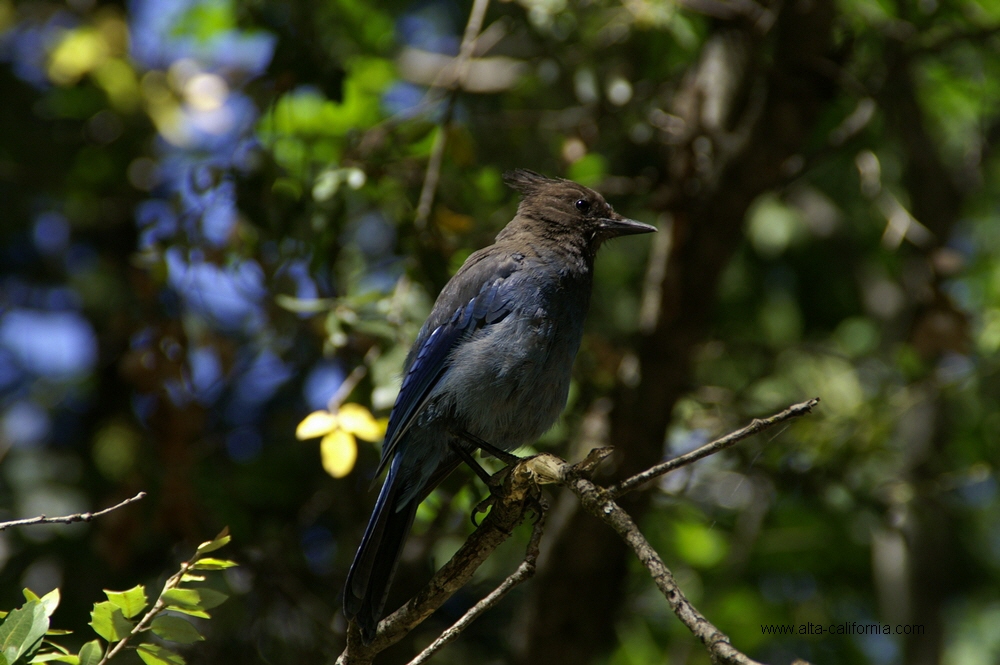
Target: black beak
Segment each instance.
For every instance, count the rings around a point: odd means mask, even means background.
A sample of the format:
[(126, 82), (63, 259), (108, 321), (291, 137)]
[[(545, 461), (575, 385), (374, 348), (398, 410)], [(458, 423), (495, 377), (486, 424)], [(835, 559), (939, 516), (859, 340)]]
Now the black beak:
[(612, 216), (600, 219), (600, 224), (604, 235), (608, 238), (622, 236), (648, 233), (657, 231), (657, 227), (624, 217), (616, 213), (612, 213)]

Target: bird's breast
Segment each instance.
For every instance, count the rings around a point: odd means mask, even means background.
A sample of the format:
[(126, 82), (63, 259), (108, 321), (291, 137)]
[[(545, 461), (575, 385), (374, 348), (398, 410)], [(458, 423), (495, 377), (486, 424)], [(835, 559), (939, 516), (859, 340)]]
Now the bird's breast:
[(435, 392), (437, 401), (443, 412), (453, 413), (458, 425), (494, 445), (509, 450), (531, 443), (553, 425), (565, 406), (573, 363), (580, 344), (589, 291), (585, 290), (540, 286), (525, 295), (525, 302), (502, 321), (478, 330), (454, 351), (449, 359), (449, 368)]

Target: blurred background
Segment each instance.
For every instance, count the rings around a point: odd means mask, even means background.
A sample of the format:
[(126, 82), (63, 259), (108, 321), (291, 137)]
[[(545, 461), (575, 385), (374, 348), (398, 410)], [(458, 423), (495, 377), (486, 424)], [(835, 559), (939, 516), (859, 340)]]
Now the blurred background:
[[(241, 562), (217, 582), (232, 598), (198, 626), (208, 639), (184, 652), (191, 663), (332, 663), (345, 642), (340, 589), (375, 496), (367, 490), (378, 459), (377, 424), (393, 403), (404, 355), (439, 289), (470, 252), (488, 243), (516, 210), (517, 198), (500, 182), (503, 170), (522, 166), (596, 187), (625, 215), (659, 225), (659, 235), (615, 242), (602, 250), (592, 308), (566, 416), (537, 446), (575, 460), (597, 444), (618, 448), (600, 480), (610, 481), (814, 395), (823, 399), (815, 413), (674, 474), (625, 501), (695, 604), (743, 651), (769, 663), (984, 664), (1000, 661), (1000, 498), (997, 491), (1000, 385), (1000, 3), (993, 0), (519, 0), (515, 2), (238, 0), (0, 1), (0, 519), (100, 509), (145, 489), (148, 499), (89, 524), (26, 528), (0, 533), (0, 608), (16, 607), (22, 587), (63, 590), (55, 626), (73, 629), (68, 646), (90, 640), (89, 610), (104, 588), (157, 587), (198, 544), (229, 525), (235, 541), (223, 554)], [(556, 493), (538, 574), (436, 657), (437, 663), (708, 663), (706, 657), (614, 534)], [(420, 513), (389, 605), (409, 598), (470, 531), (469, 511), (486, 491), (463, 469), (430, 498)], [(465, 590), (381, 661), (404, 662), (516, 566), (528, 534), (523, 526)], [(761, 624), (915, 623), (921, 634), (770, 636)], [(353, 419), (319, 416), (297, 441), (295, 428), (308, 414), (348, 403)], [(469, 61), (453, 65), (466, 31)]]

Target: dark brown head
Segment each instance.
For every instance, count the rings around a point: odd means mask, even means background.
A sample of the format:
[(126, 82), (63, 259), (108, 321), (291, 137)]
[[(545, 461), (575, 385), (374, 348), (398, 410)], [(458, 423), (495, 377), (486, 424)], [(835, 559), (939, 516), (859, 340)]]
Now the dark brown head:
[(517, 169), (504, 174), (505, 184), (524, 195), (518, 209), (518, 215), (508, 228), (512, 233), (524, 229), (543, 236), (556, 237), (574, 236), (585, 240), (593, 251), (604, 241), (615, 237), (656, 231), (655, 227), (626, 218), (615, 212), (600, 194), (575, 182), (566, 179), (550, 178), (526, 169)]

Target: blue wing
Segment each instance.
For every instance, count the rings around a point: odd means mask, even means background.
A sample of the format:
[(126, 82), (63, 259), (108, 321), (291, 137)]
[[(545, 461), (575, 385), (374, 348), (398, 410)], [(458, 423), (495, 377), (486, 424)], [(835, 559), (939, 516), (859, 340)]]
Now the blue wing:
[(489, 254), (473, 255), (441, 293), (411, 352), (401, 388), (390, 416), (377, 477), (391, 458), (398, 444), (425, 405), (434, 388), (448, 368), (448, 358), (456, 343), (476, 330), (502, 321), (512, 310), (512, 276), (520, 267), (523, 256), (515, 255), (497, 264), (484, 260)]

